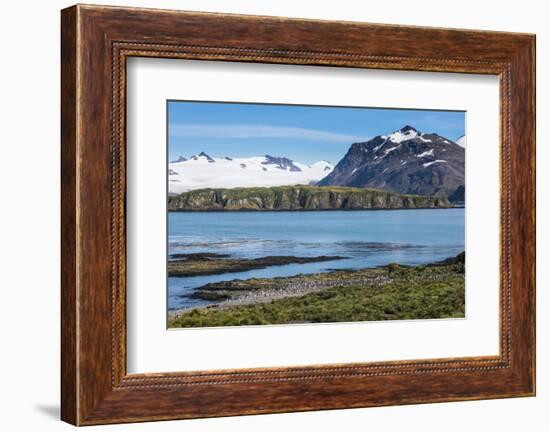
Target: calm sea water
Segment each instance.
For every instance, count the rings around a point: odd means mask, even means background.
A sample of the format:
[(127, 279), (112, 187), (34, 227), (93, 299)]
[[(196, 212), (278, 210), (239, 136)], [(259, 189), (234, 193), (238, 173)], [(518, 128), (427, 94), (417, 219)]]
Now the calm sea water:
[(168, 308), (177, 309), (200, 305), (206, 302), (184, 297), (206, 283), (256, 277), (272, 277), (321, 272), (335, 269), (375, 267), (393, 262), (412, 265), (430, 263), (455, 255), (464, 250), (464, 208), (453, 209), (417, 210), (337, 211), (285, 212), (206, 212), (202, 213), (170, 212), (168, 216), (168, 254), (210, 252), (227, 254), (233, 257), (246, 258), (280, 255), (305, 256), (334, 255), (347, 257), (347, 259), (303, 264), (292, 264), (236, 273), (194, 277), (168, 277)]

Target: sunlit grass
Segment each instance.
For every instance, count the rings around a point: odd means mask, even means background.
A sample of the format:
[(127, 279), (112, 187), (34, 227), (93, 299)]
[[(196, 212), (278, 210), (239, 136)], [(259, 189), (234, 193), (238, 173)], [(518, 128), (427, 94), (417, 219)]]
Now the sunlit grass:
[[(302, 323), (341, 322), (448, 318), (465, 317), (464, 265), (463, 260), (450, 264), (435, 266), (403, 267), (393, 263), (382, 269), (361, 270), (367, 281), (363, 284), (337, 286), (298, 297), (290, 297), (274, 300), (270, 302), (236, 306), (225, 308), (209, 308), (197, 309), (180, 315), (170, 320), (169, 326), (173, 328)], [(274, 283), (269, 279), (252, 281), (248, 289), (254, 290)], [(321, 277), (349, 277), (354, 272), (338, 272), (324, 275)], [(373, 281), (369, 282), (368, 272), (373, 272)], [(241, 280), (240, 289), (248, 288)], [(381, 272), (385, 278), (385, 282), (380, 282)], [(304, 278), (319, 276), (313, 274)]]

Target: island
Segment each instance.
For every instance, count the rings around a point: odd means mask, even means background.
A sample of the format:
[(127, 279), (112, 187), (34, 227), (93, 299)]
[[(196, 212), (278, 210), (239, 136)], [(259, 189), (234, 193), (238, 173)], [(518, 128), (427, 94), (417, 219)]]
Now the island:
[(269, 211), (348, 210), (389, 209), (400, 209), (449, 208), (453, 206), (446, 197), (402, 194), (382, 190), (337, 186), (292, 185), (292, 186), (254, 187), (244, 187), (227, 189), (217, 188), (198, 189), (168, 196), (168, 211)]

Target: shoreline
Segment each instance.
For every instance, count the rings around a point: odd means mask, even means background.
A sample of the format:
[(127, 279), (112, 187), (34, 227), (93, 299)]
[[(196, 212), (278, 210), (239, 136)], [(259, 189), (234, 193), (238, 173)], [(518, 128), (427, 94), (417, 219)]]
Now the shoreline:
[(344, 209), (340, 208), (304, 209), (301, 208), (297, 209), (167, 209), (167, 213), (246, 213), (244, 212), (253, 213), (259, 213), (266, 212), (270, 213), (279, 212), (287, 212), (291, 213), (296, 212), (345, 212), (376, 211), (401, 211), (424, 210), (441, 210), (464, 209), (466, 206), (451, 206), (447, 207), (430, 207), (408, 208), (352, 208)]
[[(268, 278), (262, 279), (234, 280), (226, 282), (209, 283), (200, 287), (193, 293), (186, 296), (193, 298), (211, 301), (210, 304), (173, 310), (169, 310), (168, 314), (170, 319), (180, 315), (189, 313), (196, 309), (221, 309), (244, 305), (259, 304), (285, 298), (298, 297), (310, 293), (316, 293), (330, 288), (364, 283), (365, 281), (383, 283), (387, 281), (382, 275), (385, 271), (385, 267), (372, 267), (374, 268), (352, 269), (343, 270), (337, 269), (322, 273), (302, 274), (293, 276)], [(245, 285), (256, 282), (258, 280), (266, 280), (278, 284), (276, 288), (255, 290), (255, 289), (243, 290), (232, 297), (227, 299), (222, 299), (227, 295), (227, 291), (220, 289), (215, 294), (200, 293), (208, 290), (212, 287), (222, 286)], [(346, 275), (360, 275), (346, 280), (322, 280), (327, 277), (339, 274)], [(313, 281), (308, 284), (307, 279)], [(320, 278), (321, 280), (314, 280)]]
[(257, 278), (210, 283), (200, 287), (188, 296), (209, 301), (211, 304), (168, 311), (169, 327), (186, 327), (192, 324), (181, 326), (182, 322), (198, 320), (201, 327), (208, 321), (207, 317), (215, 318), (221, 315), (230, 315), (251, 309), (274, 308), (279, 304), (287, 302), (305, 307), (301, 302), (307, 303), (307, 298), (314, 297), (317, 301), (325, 295), (337, 295), (344, 290), (364, 291), (369, 295), (375, 295), (379, 291), (392, 287), (397, 281), (405, 286), (416, 285), (421, 290), (433, 285), (432, 289), (441, 289), (450, 279), (456, 284), (457, 280), (461, 280), (463, 295), (464, 277), (464, 251), (454, 257), (424, 265), (410, 266), (391, 264), (379, 267), (350, 270), (334, 270), (329, 272), (270, 278)]

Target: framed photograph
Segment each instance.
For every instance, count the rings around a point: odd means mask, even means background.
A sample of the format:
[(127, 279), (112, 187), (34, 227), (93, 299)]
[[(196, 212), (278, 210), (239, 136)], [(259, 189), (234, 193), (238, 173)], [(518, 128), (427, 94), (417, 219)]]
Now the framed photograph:
[(535, 36), (522, 34), (80, 5), (62, 10), (62, 420), (82, 425), (528, 396), (535, 395)]

